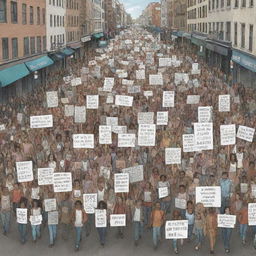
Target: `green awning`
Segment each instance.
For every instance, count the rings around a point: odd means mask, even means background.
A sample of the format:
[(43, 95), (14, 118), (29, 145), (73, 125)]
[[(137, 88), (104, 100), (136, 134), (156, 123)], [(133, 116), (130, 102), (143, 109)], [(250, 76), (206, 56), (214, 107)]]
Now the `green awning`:
[(103, 32), (101, 32), (99, 33), (93, 34), (93, 37), (97, 39), (98, 39), (104, 36)]
[(191, 42), (196, 45), (199, 46), (204, 46), (206, 45), (206, 41), (204, 41), (208, 38), (196, 35), (192, 35)]
[(73, 54), (74, 54), (75, 51), (73, 49), (69, 48), (66, 48), (60, 51), (64, 54), (64, 55), (69, 56)]
[(55, 62), (52, 59), (47, 56), (42, 56), (44, 57), (41, 57), (37, 59), (31, 61), (25, 62), (25, 63), (29, 70), (33, 72), (37, 70), (39, 70), (48, 66), (52, 65)]
[(107, 45), (107, 41), (99, 41), (99, 47), (106, 47)]
[(50, 59), (51, 57), (54, 61), (58, 61), (61, 60), (65, 58), (65, 55), (64, 54), (60, 52), (56, 52), (56, 53), (50, 55)]
[(1, 70), (0, 71), (0, 86), (3, 87), (4, 87), (26, 76), (30, 74), (30, 73), (25, 64), (23, 62), (22, 64), (18, 64), (8, 68)]

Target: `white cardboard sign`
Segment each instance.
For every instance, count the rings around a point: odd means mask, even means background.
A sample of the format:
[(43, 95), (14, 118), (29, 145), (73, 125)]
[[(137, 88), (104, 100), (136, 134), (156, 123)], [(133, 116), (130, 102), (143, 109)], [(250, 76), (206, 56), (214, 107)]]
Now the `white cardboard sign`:
[(46, 92), (47, 100), (47, 104), (48, 108), (51, 108), (58, 107), (58, 92), (56, 91), (48, 91), (50, 92)]
[(58, 225), (58, 221), (59, 217), (58, 211), (51, 211), (49, 212), (48, 213), (48, 225)]
[(129, 175), (129, 182), (132, 183), (139, 182), (144, 180), (143, 169), (143, 165), (138, 165), (136, 166), (135, 166), (123, 169), (122, 170), (123, 173), (128, 173)]
[(199, 106), (198, 109), (198, 121), (199, 123), (212, 122), (212, 108), (211, 106), (207, 106), (205, 107)]
[(99, 128), (99, 144), (112, 144), (112, 139), (111, 126), (100, 125)]
[(156, 125), (154, 124), (139, 124), (138, 139), (138, 145), (141, 146), (155, 146), (155, 141), (156, 129)]
[(195, 150), (195, 145), (194, 134), (184, 134), (182, 135), (183, 141), (183, 152), (194, 152)]
[(181, 164), (181, 148), (165, 148), (165, 163), (166, 165), (171, 164)]
[(127, 173), (118, 173), (114, 174), (114, 185), (115, 193), (128, 193), (129, 191), (129, 174)]
[(154, 75), (149, 75), (149, 84), (152, 85), (163, 85), (163, 79), (162, 74), (156, 74)]
[(58, 172), (53, 174), (53, 184), (54, 192), (71, 192), (72, 190), (72, 173), (68, 172)]
[(28, 222), (28, 210), (25, 208), (18, 208), (17, 207), (16, 212), (17, 223), (22, 224), (27, 224)]
[(157, 125), (168, 125), (168, 111), (159, 111), (161, 112), (157, 112)]
[(230, 96), (229, 94), (227, 95), (219, 95), (219, 100), (218, 104), (219, 112), (229, 112), (230, 110)]
[(239, 127), (237, 133), (237, 137), (246, 141), (251, 142), (253, 141), (254, 134), (256, 129), (245, 126), (239, 125)]
[(129, 134), (125, 133), (127, 134), (118, 134), (118, 147), (135, 147), (136, 138), (135, 134)]
[(110, 225), (111, 227), (115, 227), (126, 226), (126, 214), (111, 214), (110, 217)]
[(39, 115), (37, 116), (30, 116), (30, 128), (48, 128), (53, 127), (53, 116), (51, 115)]
[(251, 226), (255, 226), (256, 224), (256, 203), (249, 203), (248, 206), (248, 225)]
[(89, 109), (98, 109), (99, 103), (99, 95), (86, 95), (86, 108)]
[(196, 203), (203, 203), (204, 207), (221, 207), (221, 190), (220, 186), (204, 186), (200, 187), (196, 187)]
[(57, 209), (57, 205), (56, 200), (55, 198), (50, 198), (52, 199), (44, 199), (44, 203), (45, 211), (47, 212), (51, 211), (55, 211)]
[(94, 134), (73, 134), (73, 148), (92, 148), (90, 149), (94, 148)]
[(130, 107), (133, 105), (133, 96), (120, 95), (116, 95), (115, 98), (115, 105), (121, 106), (125, 106)]
[(24, 161), (22, 162), (16, 162), (17, 178), (18, 182), (25, 182), (32, 181), (33, 179), (33, 168), (32, 161)]
[(38, 185), (49, 185), (53, 184), (53, 178), (54, 168), (38, 168)]
[(174, 91), (163, 91), (163, 96), (162, 107), (174, 107), (174, 103), (175, 93)]
[(228, 145), (232, 145), (236, 144), (236, 126), (235, 124), (232, 124), (228, 125), (220, 125), (220, 129), (221, 145), (223, 146)]
[(159, 199), (167, 197), (169, 194), (169, 190), (167, 186), (165, 187), (159, 187), (158, 189), (158, 193)]
[(186, 239), (188, 236), (188, 220), (175, 220), (171, 221), (166, 221), (165, 228), (165, 238), (168, 239)]
[(75, 106), (75, 108), (74, 115), (75, 113), (74, 122), (77, 123), (85, 123), (86, 121), (86, 110), (85, 106)]
[(197, 151), (204, 150), (212, 150), (213, 148), (213, 123), (194, 123), (194, 128), (195, 142), (195, 146)]
[(218, 214), (217, 217), (218, 227), (223, 228), (234, 228), (236, 223), (236, 215), (220, 214)]
[(95, 224), (96, 228), (108, 227), (107, 226), (107, 214), (105, 209), (101, 210), (102, 209), (95, 209)]
[(87, 214), (94, 214), (95, 212), (96, 207), (97, 209), (97, 193), (91, 193), (87, 194), (83, 194), (83, 201), (84, 209)]
[(154, 112), (138, 112), (138, 124), (153, 124), (154, 122)]

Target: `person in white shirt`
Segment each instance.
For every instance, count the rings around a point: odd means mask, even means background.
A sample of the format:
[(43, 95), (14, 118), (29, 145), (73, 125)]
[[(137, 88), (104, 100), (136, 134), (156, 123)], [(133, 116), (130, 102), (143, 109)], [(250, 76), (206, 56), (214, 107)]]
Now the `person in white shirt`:
[(144, 215), (143, 211), (142, 202), (141, 200), (137, 200), (135, 204), (135, 208), (133, 210), (132, 218), (133, 222), (134, 232), (134, 241), (136, 247), (138, 244), (138, 242), (142, 235), (143, 231), (143, 221)]

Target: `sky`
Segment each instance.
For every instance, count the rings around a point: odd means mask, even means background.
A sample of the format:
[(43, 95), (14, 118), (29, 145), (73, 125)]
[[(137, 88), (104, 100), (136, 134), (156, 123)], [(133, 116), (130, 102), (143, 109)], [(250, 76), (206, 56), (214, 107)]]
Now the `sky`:
[[(139, 17), (141, 13), (150, 2), (154, 2), (153, 0), (121, 0), (121, 1), (124, 5), (127, 12), (132, 15), (132, 18), (137, 18)], [(159, 1), (157, 0), (154, 1), (157, 2)]]

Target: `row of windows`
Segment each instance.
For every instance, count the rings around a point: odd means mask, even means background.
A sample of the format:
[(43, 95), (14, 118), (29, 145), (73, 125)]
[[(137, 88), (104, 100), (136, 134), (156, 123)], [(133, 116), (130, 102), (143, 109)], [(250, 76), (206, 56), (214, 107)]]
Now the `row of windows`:
[(204, 18), (208, 17), (207, 16), (207, 6), (205, 5), (203, 6), (196, 9), (197, 8), (195, 8), (189, 11), (188, 10), (187, 17), (189, 19)]
[(55, 5), (59, 7), (64, 7), (64, 0), (49, 0), (49, 5), (51, 5), (55, 6)]
[(64, 20), (64, 16), (54, 15), (50, 15), (50, 27), (64, 27), (65, 25)]
[[(38, 7), (34, 8), (33, 6), (29, 6), (29, 17), (28, 14), (28, 7), (24, 2), (21, 6), (22, 12), (22, 24), (27, 24), (29, 18), (29, 24), (33, 25), (34, 24), (40, 25), (41, 24), (45, 24), (45, 11), (44, 7), (41, 11), (40, 7)], [(18, 16), (18, 3), (11, 0), (10, 5), (10, 17), (11, 23), (15, 24), (19, 23)], [(6, 0), (0, 0), (0, 23), (7, 23), (8, 18)]]
[(51, 50), (53, 50), (57, 48), (62, 46), (65, 42), (65, 36), (64, 34), (60, 34), (58, 35), (50, 36)]
[(196, 5), (198, 3), (199, 4), (203, 2), (206, 2), (208, 0), (187, 0), (187, 7), (190, 7)]
[(75, 0), (66, 0), (67, 2), (67, 8), (70, 9), (74, 9), (78, 10), (79, 9), (79, 5), (77, 1)]
[[(40, 53), (43, 51), (41, 50), (46, 51), (46, 36), (42, 37), (40, 36), (36, 36), (38, 37), (24, 37), (23, 42), (23, 56), (32, 55), (36, 53)], [(20, 42), (19, 42), (18, 38), (11, 38), (13, 39), (6, 38), (2, 38), (2, 59), (6, 60), (10, 59), (14, 59), (19, 57), (19, 50), (18, 46)]]
[(80, 32), (78, 31), (70, 31), (72, 32), (67, 32), (67, 41), (70, 42), (77, 40), (80, 38)]
[(254, 5), (254, 0), (233, 0), (235, 1), (227, 0), (209, 0), (209, 10), (212, 10), (220, 8), (231, 7), (232, 4), (233, 8), (237, 8), (241, 7), (242, 8), (249, 7), (253, 7)]
[(68, 24), (66, 25), (74, 27), (75, 26), (79, 26), (79, 16), (68, 16)]

